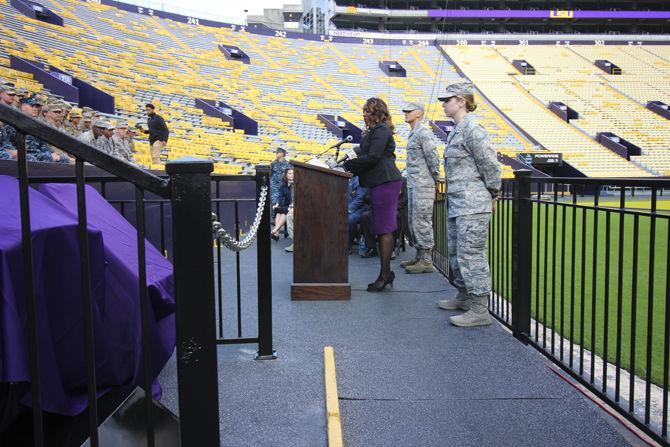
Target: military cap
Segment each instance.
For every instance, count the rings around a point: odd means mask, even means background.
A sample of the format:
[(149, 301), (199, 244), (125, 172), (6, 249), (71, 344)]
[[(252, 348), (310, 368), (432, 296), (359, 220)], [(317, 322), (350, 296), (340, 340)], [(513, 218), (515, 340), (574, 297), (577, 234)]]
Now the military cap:
[(83, 122), (86, 123), (90, 123), (91, 121), (91, 117), (89, 116), (84, 116), (83, 118)]
[(101, 112), (96, 112), (92, 115), (97, 118), (102, 117), (104, 117), (104, 114)]
[(4, 91), (7, 95), (12, 95), (16, 94), (16, 90), (14, 84), (10, 82), (5, 82), (1, 84), (0, 85), (0, 91)]
[(94, 126), (95, 127), (103, 128), (107, 128), (108, 125), (111, 125), (111, 123), (109, 123), (105, 120), (96, 120)]
[(120, 129), (127, 128), (128, 124), (124, 121), (122, 120), (118, 120), (115, 127), (116, 129)]
[(38, 106), (44, 106), (46, 103), (45, 99), (41, 96), (43, 95), (34, 94), (36, 95), (32, 95), (32, 99), (33, 97), (35, 101)]
[(452, 84), (446, 87), (446, 92), (445, 96), (440, 97), (436, 98), (440, 101), (448, 101), (452, 97), (456, 96), (469, 95), (474, 95), (474, 85), (470, 82), (466, 81)]
[(21, 98), (20, 102), (21, 104), (25, 104), (33, 106), (39, 106), (41, 105), (38, 101), (36, 97), (32, 96), (25, 96)]
[(50, 112), (64, 111), (63, 110), (63, 108), (61, 104), (57, 103), (52, 103), (48, 104), (45, 110), (45, 111)]
[(82, 111), (85, 112), (92, 112), (93, 110), (93, 109), (87, 106), (83, 106), (85, 107), (82, 107)]
[(423, 105), (413, 102), (408, 102), (410, 103), (406, 103), (402, 109), (403, 112), (410, 112), (416, 110), (420, 110), (423, 114), (425, 111)]
[[(116, 127), (112, 122), (108, 121), (104, 121), (105, 128), (109, 130), (113, 130), (117, 128)], [(97, 126), (97, 123), (96, 124)]]
[(81, 118), (82, 116), (81, 111), (78, 109), (72, 109), (70, 112), (69, 117), (72, 118)]
[(29, 94), (29, 90), (25, 88), (18, 88), (20, 89), (16, 89), (16, 95), (25, 97), (26, 96)]

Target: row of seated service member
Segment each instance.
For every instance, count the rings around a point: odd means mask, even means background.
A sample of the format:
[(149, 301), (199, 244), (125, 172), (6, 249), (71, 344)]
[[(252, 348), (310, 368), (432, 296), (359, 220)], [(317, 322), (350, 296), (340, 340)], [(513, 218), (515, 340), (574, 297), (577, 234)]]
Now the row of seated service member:
[[(110, 120), (107, 116), (88, 107), (76, 108), (66, 101), (55, 96), (39, 92), (34, 93), (22, 88), (18, 88), (10, 81), (0, 78), (0, 103), (17, 108), (30, 117), (39, 119), (52, 126), (104, 152), (134, 165), (138, 165), (133, 154), (137, 152), (134, 139), (138, 132), (149, 134), (151, 148), (152, 164), (160, 164), (160, 153), (167, 143), (169, 131), (162, 117), (155, 113), (155, 108), (151, 103), (146, 106), (148, 129), (143, 129), (142, 125), (128, 122), (121, 119)], [(73, 158), (60, 149), (50, 145), (38, 138), (28, 135), (26, 139), (27, 161), (66, 163), (70, 164), (74, 163)], [(0, 122), (0, 159), (17, 160), (16, 128)]]

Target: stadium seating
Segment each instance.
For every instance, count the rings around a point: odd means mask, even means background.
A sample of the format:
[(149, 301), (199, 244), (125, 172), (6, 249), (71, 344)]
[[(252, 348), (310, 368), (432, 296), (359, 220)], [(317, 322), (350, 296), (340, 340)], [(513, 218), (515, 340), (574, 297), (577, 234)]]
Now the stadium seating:
[[(362, 128), (361, 106), (368, 97), (379, 96), (388, 101), (396, 125), (399, 166), (404, 167), (404, 148), (409, 129), (403, 122), (402, 105), (409, 100), (425, 103), (429, 119), (443, 119), (443, 112), (436, 98), (448, 84), (462, 78), (435, 46), (383, 46), (321, 42), (262, 36), (225, 28), (197, 26), (127, 12), (108, 6), (73, 0), (43, 2), (64, 18), (64, 28), (29, 19), (10, 7), (8, 0), (0, 0), (5, 38), (0, 45), (0, 76), (17, 80), (17, 84), (36, 91), (42, 87), (28, 75), (9, 69), (9, 54), (45, 62), (75, 75), (116, 97), (117, 116), (135, 121), (144, 120), (143, 105), (147, 102), (155, 103), (173, 131), (166, 154), (170, 159), (189, 154), (213, 157), (217, 173), (238, 173), (250, 169), (255, 163), (272, 161), (276, 146), (286, 147), (293, 159), (307, 160), (337, 140), (316, 117), (319, 113), (340, 115)], [(476, 113), (490, 133), (495, 150), (512, 157), (518, 152), (538, 150), (538, 144), (549, 150), (563, 153), (564, 159), (589, 176), (640, 176), (668, 174), (670, 128), (659, 125), (663, 119), (644, 109), (646, 101), (654, 99), (668, 102), (670, 54), (664, 47), (531, 46), (443, 47), (463, 72), (475, 82), (486, 98), (481, 98)], [(246, 135), (195, 107), (195, 98), (220, 100), (259, 122), (259, 135)], [(592, 140), (599, 131), (611, 131), (642, 147), (642, 154), (627, 161)], [(548, 111), (546, 103), (557, 99), (580, 111), (580, 119), (567, 124)], [(225, 59), (216, 45), (220, 43), (236, 45), (250, 55), (251, 65)], [(408, 71), (408, 78), (388, 78), (378, 67), (379, 60), (396, 60)], [(607, 76), (592, 63), (597, 58), (610, 59), (623, 69), (623, 76)], [(511, 64), (512, 59), (526, 59), (537, 69), (537, 76), (522, 76)], [(140, 140), (138, 162), (149, 164), (148, 142)]]
[[(459, 78), (454, 68), (445, 63), (435, 47), (386, 47), (327, 43), (259, 36), (224, 28), (195, 27), (176, 22), (130, 13), (107, 6), (71, 1), (44, 3), (64, 18), (66, 27), (59, 27), (32, 20), (19, 14), (4, 2), (0, 2), (0, 13), (5, 16), (9, 40), (0, 46), (0, 65), (8, 66), (7, 55), (12, 54), (49, 63), (91, 83), (115, 97), (118, 116), (135, 120), (143, 120), (143, 106), (147, 101), (156, 104), (172, 130), (168, 156), (172, 158), (187, 154), (213, 156), (217, 161), (216, 172), (235, 173), (255, 163), (271, 161), (276, 146), (286, 146), (294, 159), (307, 159), (326, 148), (337, 139), (316, 119), (318, 113), (341, 115), (362, 127), (361, 107), (367, 97), (378, 96), (388, 100), (396, 127), (398, 148), (404, 148), (409, 128), (403, 122), (402, 105), (409, 100), (426, 103), (429, 119), (442, 119), (444, 114), (434, 98), (451, 82)], [(242, 135), (194, 107), (195, 97), (221, 100), (259, 122), (259, 136)], [(492, 132), (492, 142), (499, 151), (507, 153), (528, 149), (533, 146), (484, 103), (477, 112)], [(217, 48), (216, 43), (231, 43), (244, 49), (253, 62), (249, 65), (226, 60)], [(378, 60), (398, 60), (409, 72), (408, 78), (388, 78), (378, 69)], [(140, 144), (139, 162), (149, 162), (148, 144)], [(404, 167), (404, 150), (398, 150), (399, 165)], [(23, 76), (15, 71), (7, 77)], [(32, 80), (31, 88), (38, 88)]]
[[(593, 138), (600, 132), (612, 132), (638, 146), (642, 149), (642, 156), (633, 156), (630, 160), (657, 175), (667, 175), (667, 165), (670, 160), (670, 127), (665, 119), (648, 110), (644, 106), (648, 100), (661, 100), (665, 97), (661, 93), (665, 87), (670, 86), (668, 72), (670, 63), (638, 46), (596, 46), (542, 47), (542, 53), (530, 46), (501, 47), (499, 51), (509, 61), (515, 58), (523, 57), (538, 68), (539, 76), (515, 76), (518, 83), (532, 95), (546, 105), (551, 101), (561, 101), (579, 112), (579, 118), (570, 123)], [(595, 59), (609, 59), (623, 70), (624, 75), (608, 75), (603, 73), (592, 64)], [(647, 93), (641, 97), (637, 95), (635, 90), (626, 87), (631, 84), (640, 88)], [(628, 78), (625, 82), (619, 82), (621, 76)], [(657, 88), (655, 94), (651, 89), (652, 84)], [(631, 76), (637, 77), (633, 82)]]
[[(636, 128), (635, 138), (643, 134), (641, 123), (648, 127), (650, 140), (669, 131), (652, 128), (644, 119), (654, 121), (657, 117), (607, 84), (598, 68), (585, 57), (566, 47), (546, 45), (547, 46), (445, 47), (446, 51), (456, 63), (503, 112), (548, 150), (562, 153), (564, 159), (587, 176), (600, 177), (643, 176), (662, 173), (662, 167), (652, 168), (644, 166), (654, 161), (641, 162), (638, 156), (629, 162), (593, 140), (596, 134), (601, 131), (611, 131), (627, 139), (627, 131)], [(561, 101), (580, 112), (580, 119), (566, 123), (548, 110), (549, 101)], [(526, 76), (519, 73), (512, 65), (513, 59), (525, 59), (536, 68), (537, 75)], [(638, 120), (629, 116), (627, 122), (622, 115), (633, 110), (642, 117)], [(641, 144), (646, 154), (658, 146)], [(612, 58), (608, 55), (598, 55), (592, 54), (593, 58)]]

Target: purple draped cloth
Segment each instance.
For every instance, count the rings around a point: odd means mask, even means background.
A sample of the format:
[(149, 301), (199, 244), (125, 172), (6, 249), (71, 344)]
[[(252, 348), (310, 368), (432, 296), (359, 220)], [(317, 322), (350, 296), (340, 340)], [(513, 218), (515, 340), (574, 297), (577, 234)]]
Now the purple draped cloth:
[[(87, 407), (81, 276), (77, 224), (76, 191), (74, 185), (48, 184), (35, 189), (29, 188), (34, 277), (43, 410), (69, 416), (78, 414)], [(99, 395), (118, 385), (143, 385), (139, 288), (136, 229), (92, 188), (86, 186), (86, 197), (89, 243), (89, 257), (97, 387)], [(21, 402), (30, 406), (30, 375), (27, 319), (25, 297), (18, 182), (12, 177), (0, 176), (0, 381), (23, 383)], [(156, 377), (172, 354), (175, 344), (174, 307), (172, 265), (146, 240), (147, 287), (149, 302), (149, 334), (152, 377)]]

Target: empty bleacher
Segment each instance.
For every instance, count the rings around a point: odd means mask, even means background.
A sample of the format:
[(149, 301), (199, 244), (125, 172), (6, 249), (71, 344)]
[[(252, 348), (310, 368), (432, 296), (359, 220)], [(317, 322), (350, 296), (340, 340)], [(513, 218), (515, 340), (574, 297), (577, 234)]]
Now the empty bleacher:
[[(271, 161), (275, 147), (281, 145), (288, 148), (293, 158), (306, 159), (326, 148), (337, 139), (316, 119), (318, 113), (341, 115), (362, 127), (361, 107), (367, 97), (378, 96), (388, 100), (396, 127), (398, 148), (404, 148), (409, 128), (403, 122), (402, 105), (409, 100), (427, 104), (429, 118), (443, 119), (443, 112), (434, 99), (451, 82), (459, 78), (453, 67), (444, 64), (436, 75), (441, 56), (435, 47), (388, 47), (308, 41), (261, 36), (224, 28), (197, 26), (130, 13), (107, 6), (70, 0), (44, 3), (65, 19), (65, 28), (34, 21), (18, 14), (5, 2), (0, 1), (0, 13), (7, 18), (10, 43), (0, 45), (0, 58), (12, 54), (49, 63), (93, 84), (115, 96), (118, 115), (131, 119), (143, 119), (143, 104), (154, 102), (172, 130), (168, 156), (172, 158), (187, 154), (214, 156), (217, 172), (237, 172), (254, 163)], [(221, 100), (259, 122), (259, 136), (243, 135), (194, 108), (195, 97)], [(485, 104), (477, 111), (491, 131), (495, 148), (507, 153), (531, 148), (531, 144)], [(252, 63), (248, 65), (226, 60), (217, 48), (218, 43), (235, 44), (251, 57)], [(388, 78), (378, 69), (378, 60), (398, 60), (409, 72), (408, 78)], [(148, 162), (148, 146), (140, 144), (140, 162)], [(404, 167), (404, 150), (398, 150), (399, 165)]]
[[(293, 159), (306, 160), (337, 140), (316, 118), (319, 113), (340, 115), (362, 128), (361, 106), (368, 97), (379, 96), (388, 101), (396, 125), (399, 166), (404, 167), (404, 149), (409, 129), (403, 122), (402, 105), (409, 100), (426, 104), (428, 119), (443, 119), (443, 111), (436, 99), (446, 86), (462, 77), (434, 46), (383, 46), (310, 41), (258, 35), (232, 29), (197, 26), (123, 11), (109, 6), (73, 0), (43, 2), (64, 18), (64, 28), (36, 21), (19, 14), (6, 0), (0, 0), (4, 38), (0, 46), (0, 75), (16, 80), (18, 85), (34, 90), (41, 88), (31, 77), (8, 68), (10, 54), (45, 62), (76, 76), (115, 96), (117, 115), (134, 121), (144, 120), (143, 106), (147, 102), (155, 103), (173, 131), (166, 156), (174, 158), (189, 154), (211, 157), (216, 161), (216, 172), (237, 173), (250, 169), (255, 163), (272, 161), (276, 146), (286, 147)], [(664, 47), (616, 46), (514, 46), (443, 46), (464, 74), (474, 81), (486, 98), (481, 98), (476, 113), (490, 133), (494, 149), (513, 158), (518, 152), (538, 150), (532, 139), (549, 150), (563, 153), (564, 159), (589, 177), (668, 175), (670, 130), (664, 119), (643, 108), (648, 100), (670, 101), (670, 51)], [(220, 100), (259, 122), (259, 135), (247, 135), (195, 107), (195, 98)], [(597, 132), (610, 131), (642, 147), (642, 155), (626, 160), (593, 141)], [(563, 101), (580, 112), (580, 118), (566, 124), (546, 109), (548, 101)], [(216, 46), (220, 43), (236, 45), (250, 55), (251, 65), (227, 60)], [(388, 78), (378, 67), (379, 60), (395, 60), (408, 70), (408, 78)], [(606, 75), (593, 64), (594, 59), (609, 59), (623, 69), (623, 75)], [(538, 70), (535, 76), (522, 76), (511, 64), (512, 59), (525, 59)], [(148, 145), (145, 139), (139, 142), (139, 163), (150, 164)]]
[[(571, 47), (545, 45), (547, 46), (446, 47), (445, 49), (455, 62), (502, 111), (548, 150), (562, 152), (565, 160), (586, 175), (596, 177), (642, 176), (664, 173), (663, 167), (655, 164), (656, 158), (645, 158), (647, 154), (668, 147), (668, 130), (659, 125), (657, 116), (610, 86), (602, 73), (588, 58), (613, 58), (611, 53), (580, 54)], [(615, 132), (624, 138), (639, 142), (644, 154), (629, 161), (615, 154), (594, 140), (596, 133), (602, 131)], [(548, 110), (549, 101), (560, 101), (579, 111), (580, 119), (566, 123)], [(511, 65), (513, 59), (525, 59), (537, 69), (537, 75), (523, 76)], [(620, 64), (625, 70), (634, 69), (632, 64)]]

